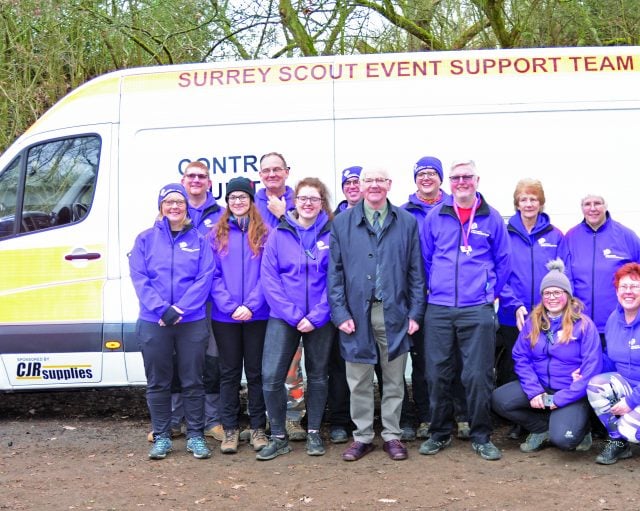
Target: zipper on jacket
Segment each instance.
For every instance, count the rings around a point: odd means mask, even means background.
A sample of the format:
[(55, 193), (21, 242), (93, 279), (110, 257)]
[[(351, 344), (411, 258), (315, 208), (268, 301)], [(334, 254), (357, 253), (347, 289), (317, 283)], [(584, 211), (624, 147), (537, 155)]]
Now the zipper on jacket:
[[(529, 303), (530, 305), (528, 309), (532, 309), (535, 304), (535, 276), (534, 271), (535, 273), (534, 252), (534, 245), (532, 244), (530, 245), (531, 267), (531, 299)], [(529, 314), (532, 310), (528, 310)]]
[[(458, 299), (459, 291), (458, 293), (459, 277), (459, 266), (460, 250), (458, 249), (456, 252), (456, 264), (455, 275), (454, 298), (454, 306), (458, 308)], [(460, 248), (462, 240), (461, 237), (461, 229), (458, 232), (459, 240), (458, 244)], [(463, 227), (458, 217), (458, 223)]]
[(171, 254), (171, 265), (170, 263), (171, 271), (170, 269), (171, 283), (170, 287), (171, 289), (171, 299), (170, 301), (172, 306), (174, 303), (174, 274), (175, 254), (176, 238), (181, 234), (179, 233), (174, 237), (171, 232), (170, 227), (168, 233), (172, 247)]
[(306, 292), (305, 295), (306, 299), (305, 310), (305, 318), (309, 311), (309, 258), (305, 256), (305, 288)]
[(245, 233), (244, 229), (241, 229), (241, 276), (241, 305), (244, 305), (245, 297)]
[(551, 359), (550, 348), (550, 344), (548, 338), (546, 334), (544, 334), (546, 351), (547, 357), (547, 388), (551, 389), (550, 363)]
[(591, 306), (590, 317), (595, 318), (594, 314), (595, 310), (595, 268), (596, 246), (596, 239), (597, 233), (595, 230), (593, 233), (592, 262), (591, 289), (591, 297)]

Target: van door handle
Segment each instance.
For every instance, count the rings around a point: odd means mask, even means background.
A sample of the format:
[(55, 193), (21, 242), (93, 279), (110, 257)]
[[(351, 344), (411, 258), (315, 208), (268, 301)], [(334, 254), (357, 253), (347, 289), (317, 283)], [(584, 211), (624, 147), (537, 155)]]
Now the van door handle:
[(98, 259), (102, 256), (100, 255), (102, 254), (89, 252), (87, 253), (68, 254), (64, 256), (65, 260), (69, 261), (76, 260), (82, 260), (80, 259), (89, 260), (93, 260)]

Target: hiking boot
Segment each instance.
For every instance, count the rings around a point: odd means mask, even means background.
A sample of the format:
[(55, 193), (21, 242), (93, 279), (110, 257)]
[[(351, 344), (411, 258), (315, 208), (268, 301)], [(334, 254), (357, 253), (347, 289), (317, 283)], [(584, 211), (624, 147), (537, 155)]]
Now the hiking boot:
[(549, 440), (549, 435), (548, 431), (540, 433), (530, 433), (526, 438), (525, 442), (520, 444), (520, 450), (525, 453), (529, 453), (537, 451), (541, 449)]
[(497, 460), (501, 459), (502, 455), (501, 451), (490, 441), (484, 443), (478, 443), (472, 442), (472, 447), (475, 452), (482, 458), (486, 460)]
[(444, 440), (437, 440), (432, 437), (422, 443), (419, 449), (419, 453), (425, 455), (433, 455), (437, 453), (441, 450), (447, 447), (451, 444), (451, 437), (449, 437)]
[(217, 425), (212, 427), (204, 430), (204, 434), (205, 436), (213, 438), (221, 443), (224, 439), (224, 430), (222, 424)]
[(616, 463), (618, 460), (630, 458), (632, 454), (629, 443), (627, 441), (618, 439), (608, 439), (599, 455), (596, 457), (595, 462), (599, 464), (610, 465)]
[(308, 455), (313, 456), (320, 456), (325, 454), (325, 450), (323, 442), (319, 432), (310, 432), (307, 434), (306, 445), (306, 451)]
[(250, 437), (249, 441), (255, 451), (259, 451), (263, 449), (268, 443), (268, 439), (266, 435), (265, 430), (261, 428), (254, 429), (250, 430)]
[(357, 441), (354, 441), (349, 448), (346, 449), (342, 454), (342, 459), (345, 461), (356, 461), (360, 459), (367, 454), (374, 450), (374, 445), (371, 443), (365, 443)]
[(307, 433), (302, 427), (299, 421), (287, 420), (286, 423), (286, 431), (288, 436), (290, 440), (295, 441), (303, 441), (307, 438)]
[(470, 437), (470, 427), (469, 422), (465, 421), (461, 421), (457, 423), (457, 438), (465, 440), (468, 440)]
[(416, 433), (416, 437), (420, 439), (428, 439), (430, 436), (429, 428), (431, 423), (427, 422), (421, 422), (418, 427)]
[(205, 459), (210, 458), (212, 454), (203, 435), (198, 437), (193, 437), (188, 439), (186, 448), (187, 452), (192, 453), (195, 458), (200, 459)]
[(580, 443), (576, 446), (575, 450), (579, 452), (585, 452), (589, 450), (592, 446), (592, 436), (591, 432), (590, 432), (585, 435)]
[(288, 444), (288, 440), (285, 438), (278, 438), (272, 436), (269, 440), (268, 444), (260, 450), (256, 456), (256, 459), (261, 461), (274, 459), (275, 457), (291, 452), (291, 449)]
[(154, 439), (154, 443), (148, 455), (150, 459), (159, 460), (165, 458), (168, 453), (172, 451), (172, 443), (171, 439), (167, 436), (158, 436)]
[(224, 438), (221, 444), (220, 449), (223, 454), (234, 454), (238, 452), (239, 433), (239, 429), (230, 429), (224, 431)]
[(416, 431), (414, 427), (412, 426), (405, 426), (401, 428), (401, 435), (400, 440), (404, 442), (409, 441), (414, 441), (416, 438)]

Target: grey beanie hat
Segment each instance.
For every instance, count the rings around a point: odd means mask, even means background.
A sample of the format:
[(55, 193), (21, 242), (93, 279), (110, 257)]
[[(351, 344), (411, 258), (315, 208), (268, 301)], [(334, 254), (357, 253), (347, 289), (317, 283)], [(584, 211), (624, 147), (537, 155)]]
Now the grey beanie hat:
[(542, 294), (545, 289), (551, 287), (557, 287), (567, 292), (570, 297), (573, 297), (573, 293), (572, 286), (568, 278), (564, 272), (565, 266), (563, 261), (559, 258), (547, 262), (546, 266), (549, 271), (542, 280), (540, 286), (540, 293)]

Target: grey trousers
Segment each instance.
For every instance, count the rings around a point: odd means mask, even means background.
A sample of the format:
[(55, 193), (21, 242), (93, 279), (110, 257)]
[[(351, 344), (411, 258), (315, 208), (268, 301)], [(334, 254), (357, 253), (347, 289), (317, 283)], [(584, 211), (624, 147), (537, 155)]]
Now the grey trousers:
[[(400, 439), (401, 434), (400, 421), (401, 410), (404, 393), (404, 374), (408, 354), (405, 353), (393, 360), (389, 361), (382, 303), (373, 303), (371, 314), (371, 325), (379, 352), (382, 371), (384, 392), (381, 401), (381, 417), (383, 429), (381, 435), (385, 442), (394, 439)], [(374, 436), (374, 365), (346, 362), (346, 371), (347, 381), (351, 394), (350, 408), (351, 418), (357, 428), (353, 432), (353, 440), (365, 443), (372, 443)]]

